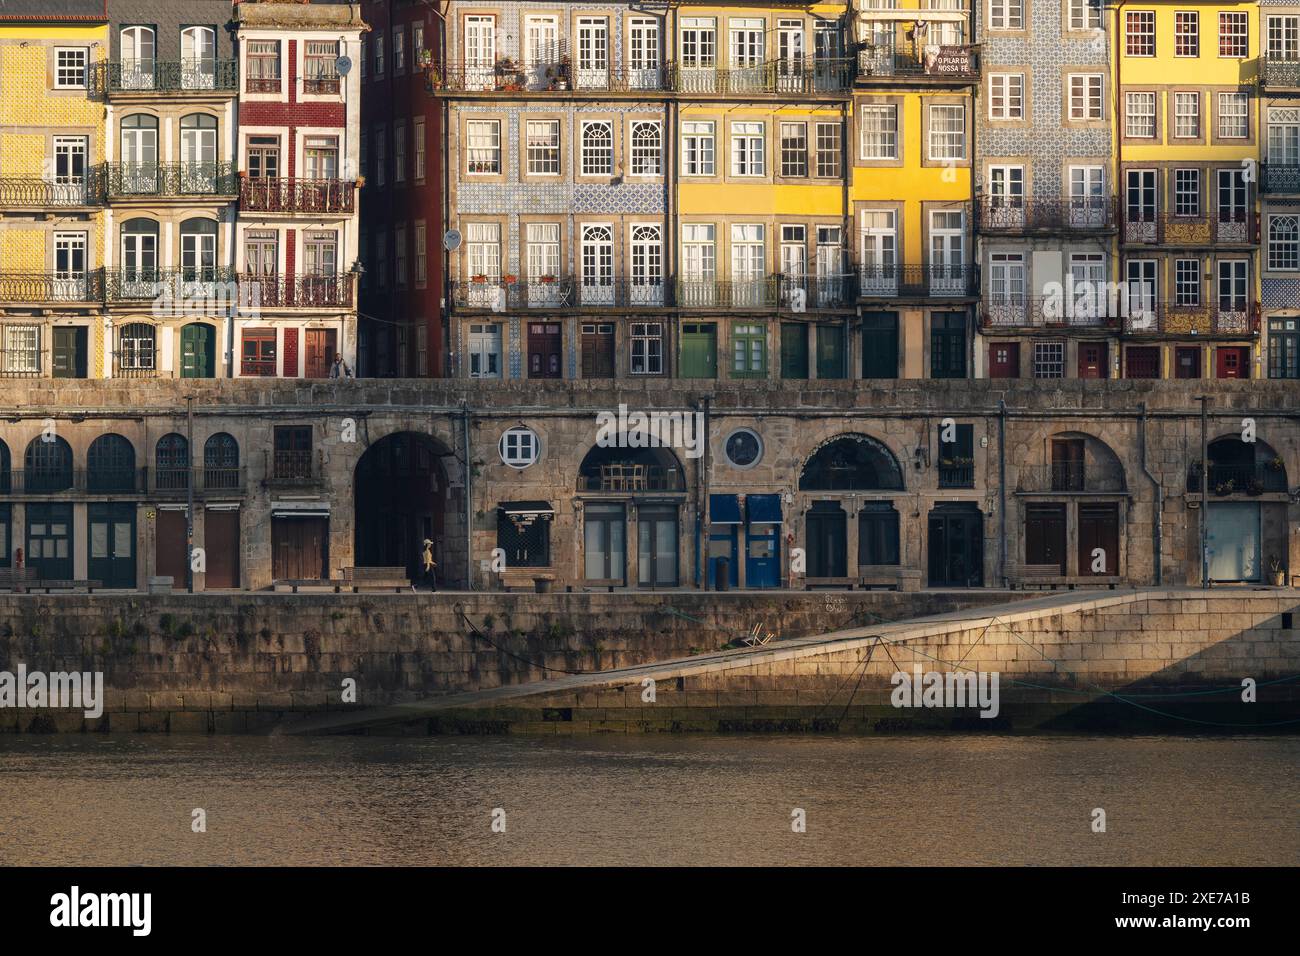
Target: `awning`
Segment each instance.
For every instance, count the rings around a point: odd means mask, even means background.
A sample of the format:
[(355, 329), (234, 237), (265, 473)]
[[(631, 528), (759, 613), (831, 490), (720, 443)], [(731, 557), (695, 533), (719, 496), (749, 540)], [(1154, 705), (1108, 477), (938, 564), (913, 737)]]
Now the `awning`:
[(285, 509), (273, 508), (271, 514), (273, 518), (316, 518), (323, 517), (327, 518), (331, 515), (328, 509)]
[(499, 511), (508, 516), (525, 518), (554, 517), (554, 510), (548, 501), (522, 501), (520, 502), (503, 502), (499, 504)]
[(751, 494), (746, 497), (746, 508), (750, 524), (778, 524), (782, 523), (781, 495), (777, 494)]
[(734, 524), (738, 525), (742, 523), (739, 503), (736, 495), (718, 494), (711, 494), (709, 505), (709, 519), (711, 524)]

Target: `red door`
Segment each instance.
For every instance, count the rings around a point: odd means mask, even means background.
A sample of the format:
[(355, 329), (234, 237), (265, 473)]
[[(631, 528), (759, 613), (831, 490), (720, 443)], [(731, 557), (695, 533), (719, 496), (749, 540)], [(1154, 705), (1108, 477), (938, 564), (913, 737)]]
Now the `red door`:
[(989, 378), (1019, 378), (1019, 343), (1004, 343), (994, 342), (989, 345)]
[(1108, 377), (1108, 351), (1106, 343), (1097, 343), (1081, 342), (1078, 347), (1078, 377), (1082, 379), (1104, 379)]
[(205, 589), (239, 588), (239, 510), (217, 510), (209, 508), (204, 511), (204, 532), (206, 560)]
[(310, 329), (305, 331), (305, 378), (325, 378), (329, 377), (336, 349), (337, 335), (336, 330), (314, 330)]
[(298, 330), (293, 328), (284, 329), (283, 366), (283, 377), (294, 378), (299, 377), (298, 370)]
[(528, 327), (529, 378), (562, 378), (562, 340), (561, 325), (557, 323), (530, 323)]
[(187, 528), (186, 515), (183, 510), (158, 510), (157, 515), (155, 533), (155, 576), (172, 576), (174, 588), (184, 588), (187, 580)]
[(1225, 379), (1244, 379), (1249, 378), (1249, 349), (1242, 347), (1221, 347), (1216, 350), (1216, 373), (1218, 378)]

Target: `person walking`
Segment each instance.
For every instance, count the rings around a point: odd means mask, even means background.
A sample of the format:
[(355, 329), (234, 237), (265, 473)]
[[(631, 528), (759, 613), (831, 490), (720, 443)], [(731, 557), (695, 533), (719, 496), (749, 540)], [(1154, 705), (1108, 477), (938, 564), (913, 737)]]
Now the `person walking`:
[(338, 378), (353, 379), (353, 373), (351, 369), (344, 361), (341, 353), (336, 353), (333, 363), (330, 370), (330, 378), (334, 379)]
[(437, 566), (433, 556), (433, 542), (426, 538), (423, 542), (422, 564), (424, 579), (431, 591), (437, 592), (436, 570)]

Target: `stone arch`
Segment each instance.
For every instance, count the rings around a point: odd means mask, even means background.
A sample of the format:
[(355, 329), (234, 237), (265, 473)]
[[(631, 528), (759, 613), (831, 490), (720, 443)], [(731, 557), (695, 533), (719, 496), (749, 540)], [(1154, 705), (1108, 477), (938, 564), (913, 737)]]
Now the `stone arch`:
[(903, 470), (897, 458), (883, 441), (861, 432), (851, 432), (834, 436), (822, 442), (807, 458), (800, 469), (799, 491), (904, 491)]
[(448, 476), (441, 460), (452, 452), (440, 439), (416, 430), (396, 430), (371, 443), (359, 457), (353, 468), (354, 510), (354, 564), (359, 567), (404, 567), (413, 582), (422, 577), (422, 541), (432, 540), (441, 581), (446, 578), (445, 557), (452, 543), (444, 540), (448, 524)]

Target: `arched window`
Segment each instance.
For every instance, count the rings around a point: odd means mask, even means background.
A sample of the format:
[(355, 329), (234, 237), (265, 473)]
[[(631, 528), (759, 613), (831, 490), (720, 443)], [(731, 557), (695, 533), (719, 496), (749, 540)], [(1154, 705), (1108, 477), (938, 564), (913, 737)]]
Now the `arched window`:
[(194, 26), (182, 29), (181, 38), (182, 43), (181, 56), (181, 85), (183, 89), (213, 89), (215, 85), (215, 30), (210, 27)]
[(156, 329), (148, 323), (130, 323), (120, 327), (118, 331), (117, 360), (117, 373), (127, 377), (137, 377), (152, 373), (156, 367)]
[(6, 443), (0, 440), (0, 493), (10, 493), (12, 485), (11, 476), (11, 471), (12, 465), (10, 452)]
[(1269, 217), (1268, 240), (1268, 268), (1274, 270), (1300, 270), (1300, 217), (1292, 215)]
[(87, 490), (94, 492), (129, 492), (135, 490), (135, 453), (133, 445), (123, 436), (111, 433), (97, 437), (89, 447), (87, 455)]
[(216, 192), (217, 183), (217, 121), (215, 117), (205, 114), (190, 114), (181, 119), (181, 153), (180, 186), (181, 192), (188, 194)]
[(228, 433), (216, 433), (208, 438), (204, 445), (204, 488), (209, 489), (234, 489), (239, 487), (239, 451), (237, 441)]
[(661, 161), (662, 151), (662, 127), (658, 121), (636, 121), (631, 124), (632, 153), (631, 174), (635, 176), (659, 176), (662, 171)]
[(121, 244), (120, 256), (121, 268), (114, 294), (117, 298), (152, 298), (157, 295), (159, 278), (158, 271), (159, 226), (156, 220), (143, 217), (134, 217), (123, 222), (120, 232)]
[(813, 491), (903, 490), (902, 472), (897, 461), (887, 447), (875, 439), (861, 434), (851, 434), (836, 438), (821, 447), (806, 463), (800, 479), (800, 490)]
[(582, 123), (581, 138), (581, 173), (585, 176), (609, 176), (613, 173), (612, 123), (605, 121), (590, 121)]
[(188, 443), (185, 437), (177, 433), (169, 433), (158, 440), (155, 452), (155, 485), (158, 490), (185, 490), (188, 486), (190, 466)]
[(158, 153), (158, 118), (148, 114), (132, 114), (123, 118), (120, 125), (120, 163), (115, 175), (110, 177), (109, 188), (110, 193), (129, 194), (156, 194), (159, 188)]
[(181, 267), (183, 275), (183, 281), (190, 282), (198, 281), (211, 282), (215, 280), (217, 227), (217, 221), (195, 217), (181, 223)]
[(147, 90), (155, 88), (156, 56), (155, 32), (152, 28), (143, 26), (130, 26), (122, 29), (120, 35), (121, 75), (120, 88), (128, 90)]
[(61, 437), (55, 436), (53, 441), (45, 441), (41, 435), (28, 444), (24, 459), (24, 478), (25, 490), (30, 493), (46, 493), (70, 490), (73, 486), (73, 471), (71, 446)]

